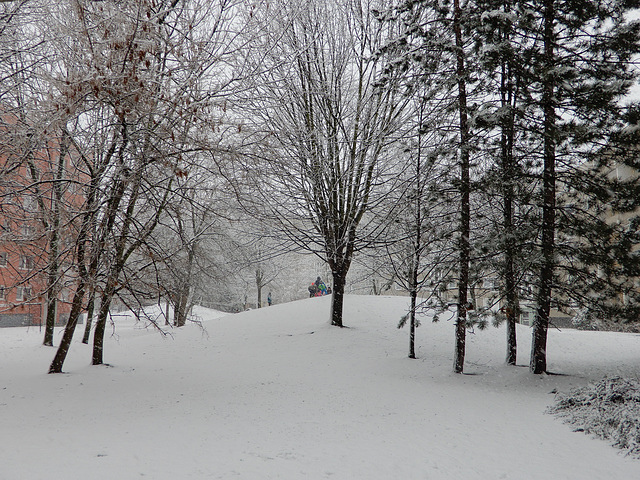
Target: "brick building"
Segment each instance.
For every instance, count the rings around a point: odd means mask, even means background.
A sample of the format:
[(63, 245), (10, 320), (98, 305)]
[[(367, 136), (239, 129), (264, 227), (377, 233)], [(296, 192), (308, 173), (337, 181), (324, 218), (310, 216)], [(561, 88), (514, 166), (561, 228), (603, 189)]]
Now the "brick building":
[[(73, 214), (82, 205), (80, 169), (74, 163), (78, 156), (71, 154), (72, 150), (62, 141), (49, 141), (38, 145), (32, 134), (26, 134), (5, 116), (0, 130), (3, 138), (0, 147), (0, 327), (36, 325), (43, 325), (46, 319), (49, 294), (56, 297), (56, 325), (65, 325), (70, 311), (69, 300), (74, 281), (74, 273), (71, 260), (74, 233)], [(58, 267), (55, 282), (49, 281), (50, 265), (54, 259)]]

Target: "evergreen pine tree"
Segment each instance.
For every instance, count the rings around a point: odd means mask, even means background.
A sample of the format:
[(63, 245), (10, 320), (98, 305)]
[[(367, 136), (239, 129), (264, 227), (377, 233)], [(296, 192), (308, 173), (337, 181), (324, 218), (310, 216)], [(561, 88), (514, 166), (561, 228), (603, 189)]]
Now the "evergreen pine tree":
[(457, 0), (446, 3), (430, 0), (403, 1), (395, 11), (380, 13), (381, 18), (397, 22), (405, 27), (402, 35), (393, 45), (397, 53), (402, 50), (405, 55), (398, 55), (389, 66), (390, 71), (404, 71), (407, 80), (421, 82), (423, 87), (434, 86), (438, 93), (430, 98), (433, 105), (438, 105), (440, 114), (437, 122), (431, 122), (427, 128), (444, 132), (448, 151), (443, 156), (443, 161), (451, 161), (450, 177), (439, 187), (446, 191), (451, 201), (454, 195), (458, 210), (456, 226), (456, 255), (455, 278), (457, 282), (455, 334), (454, 372), (462, 374), (464, 366), (466, 331), (470, 321), (468, 313), (472, 308), (468, 298), (472, 240), (472, 225), (471, 203), (472, 187), (471, 176), (472, 164), (477, 164), (473, 144), (469, 96), (475, 96), (476, 83), (470, 74), (475, 68), (469, 66), (469, 57), (471, 34), (479, 18), (473, 2), (463, 4)]
[[(533, 73), (533, 97), (538, 104), (529, 117), (540, 125), (544, 147), (540, 198), (542, 217), (539, 242), (540, 256), (538, 284), (536, 295), (537, 309), (534, 324), (530, 368), (533, 373), (547, 372), (546, 347), (552, 301), (564, 302), (564, 293), (576, 289), (574, 281), (564, 292), (558, 287), (574, 279), (579, 270), (584, 279), (596, 260), (612, 259), (604, 242), (590, 242), (602, 254), (588, 257), (578, 255), (593, 234), (603, 239), (612, 235), (603, 228), (595, 229), (582, 222), (581, 216), (567, 208), (566, 197), (570, 192), (582, 190), (591, 199), (598, 189), (586, 190), (576, 180), (583, 181), (585, 169), (584, 160), (605, 145), (618, 127), (623, 110), (620, 100), (628, 91), (635, 77), (631, 69), (631, 58), (638, 50), (638, 26), (627, 21), (625, 14), (632, 8), (637, 8), (639, 2), (625, 1), (599, 2), (595, 1), (565, 2), (546, 0), (542, 5), (537, 2), (522, 2), (522, 6), (539, 20), (540, 28), (521, 34), (540, 40), (532, 57)], [(573, 277), (559, 275), (563, 272), (574, 273)], [(594, 222), (602, 227), (604, 222)]]
[(484, 12), (481, 23), (475, 33), (478, 61), (481, 67), (486, 99), (476, 113), (475, 124), (485, 129), (483, 148), (489, 160), (482, 174), (480, 188), (493, 208), (489, 213), (491, 224), (479, 247), (489, 260), (484, 269), (493, 269), (499, 277), (500, 295), (497, 301), (501, 307), (497, 320), (506, 320), (507, 345), (506, 362), (515, 366), (517, 355), (516, 324), (521, 313), (520, 304), (521, 292), (529, 290), (525, 284), (530, 272), (529, 259), (531, 255), (530, 240), (535, 234), (535, 213), (530, 204), (530, 196), (536, 184), (532, 184), (533, 170), (538, 162), (530, 153), (540, 141), (531, 133), (525, 113), (533, 104), (529, 85), (532, 72), (530, 67), (533, 43), (519, 33), (524, 29), (532, 29), (531, 16), (524, 12), (518, 2), (499, 0), (478, 1), (479, 8)]

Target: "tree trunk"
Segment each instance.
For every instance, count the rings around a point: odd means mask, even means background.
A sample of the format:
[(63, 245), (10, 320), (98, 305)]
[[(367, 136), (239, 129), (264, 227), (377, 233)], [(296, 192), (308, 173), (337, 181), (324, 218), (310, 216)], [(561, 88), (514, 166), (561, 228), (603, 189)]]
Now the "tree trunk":
[[(412, 257), (412, 266), (410, 282), (410, 295), (411, 301), (409, 341), (410, 339), (409, 352), (409, 358), (416, 359), (415, 350), (416, 313), (416, 308), (418, 288), (418, 273), (420, 264), (421, 240), (422, 231), (421, 224), (421, 203), (419, 200), (420, 193), (417, 196), (416, 221), (416, 237), (413, 246), (414, 251)], [(419, 161), (418, 163), (418, 178), (420, 174)], [(419, 177), (417, 182), (420, 182)]]
[(344, 292), (346, 281), (346, 271), (343, 269), (333, 269), (332, 273), (333, 285), (331, 307), (331, 325), (341, 327), (343, 327), (343, 314)]
[(453, 27), (455, 36), (458, 84), (458, 99), (460, 142), (460, 187), (461, 198), (460, 203), (459, 262), (458, 297), (458, 303), (456, 325), (454, 361), (454, 373), (462, 373), (464, 366), (466, 335), (467, 311), (467, 295), (469, 278), (470, 240), (470, 188), (469, 135), (466, 89), (464, 49), (461, 24), (462, 12), (459, 0), (454, 0), (454, 18)]
[(98, 317), (95, 325), (92, 358), (92, 365), (103, 365), (104, 335), (111, 302), (114, 294), (113, 281), (108, 281), (107, 288), (101, 297), (100, 307)]
[(56, 296), (53, 292), (49, 291), (47, 295), (47, 310), (45, 324), (45, 333), (43, 343), (43, 345), (48, 346), (53, 346), (54, 332), (55, 322), (56, 318), (57, 304), (57, 300)]
[(189, 311), (189, 305), (191, 292), (192, 280), (193, 265), (195, 257), (195, 253), (192, 247), (187, 248), (188, 249), (186, 274), (181, 281), (180, 289), (178, 293), (178, 299), (175, 311), (174, 324), (179, 327), (186, 325), (186, 323)]
[[(46, 346), (53, 346), (54, 329), (56, 321), (57, 309), (57, 302), (59, 278), (58, 253), (59, 247), (58, 243), (59, 213), (54, 213), (53, 225), (49, 245), (49, 254), (50, 262), (48, 268), (47, 297), (47, 311), (45, 329), (45, 334), (43, 344)], [(57, 200), (53, 201), (57, 204)]]
[(412, 288), (410, 295), (411, 299), (410, 322), (409, 347), (409, 353), (408, 357), (412, 359), (416, 359), (415, 350), (415, 341), (416, 319), (416, 304), (417, 292), (415, 288)]
[[(60, 182), (56, 182), (53, 187), (55, 194), (52, 209), (51, 236), (49, 242), (49, 259), (47, 289), (47, 312), (44, 345), (49, 346), (53, 346), (53, 338), (57, 312), (57, 306), (60, 276), (58, 255), (60, 248), (59, 244), (60, 204), (62, 195)], [(63, 174), (59, 171), (64, 169), (64, 159), (62, 151), (60, 162), (63, 167), (59, 167), (58, 178), (60, 180)]]
[[(504, 115), (500, 123), (501, 133), (500, 145), (503, 212), (502, 234), (505, 239), (503, 248), (504, 264), (502, 269), (503, 293), (505, 301), (506, 329), (507, 339), (506, 364), (515, 366), (517, 358), (517, 346), (516, 325), (519, 312), (519, 305), (515, 266), (516, 244), (516, 233), (514, 229), (514, 219), (513, 206), (515, 198), (514, 184), (516, 175), (514, 154), (515, 124), (515, 107), (517, 88), (514, 82), (513, 59), (503, 60), (500, 81), (501, 108), (509, 113)], [(511, 44), (511, 28), (509, 25), (502, 33), (501, 39), (504, 44)], [(504, 10), (508, 15), (511, 11), (510, 2), (504, 2)]]
[(43, 341), (44, 346), (53, 346), (54, 330), (57, 312), (57, 301), (59, 286), (59, 245), (60, 237), (59, 233), (60, 223), (60, 205), (62, 201), (62, 181), (64, 177), (65, 164), (68, 147), (68, 137), (63, 134), (58, 157), (58, 162), (52, 185), (53, 195), (51, 199), (50, 221), (47, 221), (46, 207), (43, 196), (38, 185), (40, 183), (38, 171), (30, 154), (27, 159), (29, 171), (34, 182), (37, 195), (37, 201), (42, 214), (42, 223), (46, 231), (50, 231), (50, 236), (48, 241), (47, 294), (47, 312), (45, 324), (45, 333)]
[(90, 213), (85, 212), (84, 220), (81, 227), (77, 238), (76, 253), (76, 258), (78, 273), (78, 284), (72, 302), (72, 306), (69, 318), (64, 331), (63, 338), (49, 369), (49, 373), (61, 373), (63, 365), (70, 347), (74, 332), (83, 306), (87, 276), (87, 272), (85, 264), (85, 244), (87, 240)]
[(552, 286), (554, 269), (555, 233), (555, 150), (556, 118), (554, 95), (555, 81), (553, 72), (555, 43), (554, 27), (555, 9), (553, 0), (545, 0), (544, 27), (544, 58), (545, 68), (543, 84), (544, 142), (543, 197), (543, 209), (541, 246), (542, 250), (542, 260), (537, 297), (537, 309), (534, 323), (530, 364), (531, 373), (538, 374), (545, 373), (547, 369), (546, 350), (551, 301)]
[[(507, 329), (507, 344), (506, 363), (510, 365), (516, 365), (517, 357), (517, 344), (516, 327), (518, 311), (518, 304), (515, 289), (515, 283), (513, 275), (509, 274), (505, 279), (506, 288), (507, 292), (506, 297), (506, 306), (505, 310)], [(511, 272), (506, 273), (512, 273), (512, 269)]]
[(261, 267), (257, 267), (255, 271), (255, 276), (257, 291), (257, 308), (262, 308), (262, 288), (264, 284), (264, 273)]
[(48, 373), (62, 373), (62, 368), (68, 352), (78, 320), (80, 314), (82, 310), (85, 288), (85, 282), (83, 278), (80, 278), (72, 303), (72, 307), (68, 321), (66, 325), (62, 340), (54, 358), (50, 365)]
[(176, 328), (183, 325), (180, 325), (182, 314), (182, 297), (179, 292), (175, 295), (175, 299), (173, 307), (173, 324)]
[(188, 305), (189, 301), (190, 289), (189, 285), (182, 285), (182, 286), (178, 295), (174, 311), (174, 326), (181, 327), (187, 324), (186, 323), (188, 314)]
[[(517, 355), (516, 320), (518, 315), (519, 306), (515, 267), (516, 239), (514, 230), (513, 211), (514, 190), (513, 185), (515, 173), (512, 147), (513, 143), (513, 118), (511, 117), (509, 123), (503, 126), (501, 142), (503, 206), (503, 234), (505, 239), (504, 250), (504, 260), (503, 275), (505, 302), (505, 308), (507, 332), (507, 344), (506, 363), (510, 365), (516, 365)], [(508, 101), (503, 101), (503, 103), (511, 103)]]
[(89, 343), (89, 341), (92, 324), (93, 315), (95, 307), (95, 288), (90, 288), (88, 293), (87, 316), (82, 343), (87, 344)]

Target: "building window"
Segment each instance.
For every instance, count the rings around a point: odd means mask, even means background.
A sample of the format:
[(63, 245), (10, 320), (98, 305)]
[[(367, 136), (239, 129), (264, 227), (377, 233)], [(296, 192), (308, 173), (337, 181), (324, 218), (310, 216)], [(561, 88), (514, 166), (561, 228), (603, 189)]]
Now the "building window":
[(23, 206), (26, 212), (36, 212), (38, 207), (36, 198), (34, 196), (30, 195), (25, 195), (23, 198)]
[(7, 297), (7, 288), (4, 286), (0, 286), (0, 301), (6, 301)]
[(0, 267), (6, 267), (7, 265), (7, 260), (8, 256), (7, 252), (0, 252)]
[(496, 289), (497, 284), (496, 280), (492, 278), (488, 278), (483, 280), (483, 287), (488, 290), (495, 291)]
[(34, 236), (35, 234), (36, 228), (32, 225), (26, 224), (22, 226), (22, 235), (25, 237), (29, 238)]
[(34, 264), (33, 257), (24, 255), (21, 255), (20, 260), (20, 264), (19, 268), (25, 270), (32, 270), (34, 266)]
[(31, 298), (32, 296), (32, 291), (31, 287), (17, 287), (16, 297), (16, 301), (25, 301)]

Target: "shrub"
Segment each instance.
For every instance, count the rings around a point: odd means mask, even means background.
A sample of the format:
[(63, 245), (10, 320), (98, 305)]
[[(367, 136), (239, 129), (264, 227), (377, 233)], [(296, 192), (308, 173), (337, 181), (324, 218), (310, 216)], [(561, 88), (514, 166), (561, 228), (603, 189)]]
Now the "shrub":
[(565, 423), (576, 426), (575, 431), (583, 431), (605, 440), (611, 440), (613, 445), (623, 450), (629, 455), (640, 458), (640, 383), (636, 381), (617, 377), (606, 377), (600, 382), (583, 387), (574, 389), (569, 394), (557, 393), (554, 406), (548, 408), (547, 412), (563, 419)]

